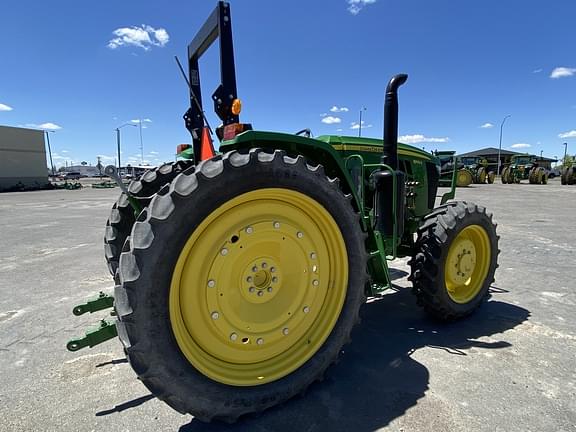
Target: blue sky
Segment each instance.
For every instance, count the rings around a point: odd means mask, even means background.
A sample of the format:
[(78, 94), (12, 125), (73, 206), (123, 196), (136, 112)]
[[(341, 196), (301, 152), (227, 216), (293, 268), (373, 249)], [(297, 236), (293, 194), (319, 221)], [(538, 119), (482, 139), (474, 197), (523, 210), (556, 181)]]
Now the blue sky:
[[(466, 1), (446, 0), (337, 0), (276, 2), (260, 0), (231, 1), (239, 96), (243, 102), (242, 121), (251, 122), (256, 129), (293, 132), (309, 126), (315, 135), (330, 134), (356, 135), (359, 110), (365, 106), (363, 136), (382, 137), (383, 93), (389, 77), (403, 71), (411, 77), (400, 93), (400, 133), (406, 141), (428, 149), (454, 149), (460, 152), (498, 144), (500, 121), (511, 114), (504, 128), (503, 147), (560, 157), (567, 141), (569, 152), (576, 153), (576, 111), (575, 0), (505, 0)], [(153, 165), (173, 158), (177, 144), (191, 142), (182, 120), (188, 101), (186, 88), (173, 59), (174, 54), (185, 60), (187, 45), (217, 2), (209, 0), (159, 2), (151, 1), (4, 0), (0, 17), (0, 125), (56, 128), (51, 138), (56, 165), (85, 160), (95, 165), (97, 154), (107, 163), (114, 163), (116, 145), (114, 127), (143, 118), (144, 159)], [(211, 95), (220, 78), (215, 46), (200, 63), (204, 97)], [(139, 128), (122, 128), (123, 162), (140, 163)], [(210, 104), (204, 102), (213, 125), (217, 123)]]

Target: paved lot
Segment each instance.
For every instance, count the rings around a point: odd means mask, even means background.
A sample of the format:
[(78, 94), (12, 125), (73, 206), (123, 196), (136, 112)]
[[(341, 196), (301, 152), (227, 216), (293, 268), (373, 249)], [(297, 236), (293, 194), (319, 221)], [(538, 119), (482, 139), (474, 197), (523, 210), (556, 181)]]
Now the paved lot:
[(331, 369), (325, 381), (312, 387), (305, 398), (298, 398), (259, 417), (245, 419), (231, 427), (219, 424), (206, 425), (177, 413), (152, 397), (125, 362), (118, 340), (72, 354), (65, 350), (65, 342), (98, 320), (100, 315), (72, 317), (71, 307), (112, 284), (103, 259), (102, 242), (105, 220), (118, 190), (56, 191), (0, 194), (0, 431), (221, 431), (376, 431), (576, 431), (576, 298), (575, 289), (576, 247), (576, 187), (561, 186), (557, 179), (547, 186), (519, 185), (483, 185), (458, 191), (458, 197), (484, 204), (496, 214), (502, 252), (491, 300), (476, 315), (460, 323), (442, 326), (429, 321), (417, 307), (407, 287), (405, 260), (394, 263), (397, 289), (367, 304), (363, 310), (363, 321), (339, 364)]

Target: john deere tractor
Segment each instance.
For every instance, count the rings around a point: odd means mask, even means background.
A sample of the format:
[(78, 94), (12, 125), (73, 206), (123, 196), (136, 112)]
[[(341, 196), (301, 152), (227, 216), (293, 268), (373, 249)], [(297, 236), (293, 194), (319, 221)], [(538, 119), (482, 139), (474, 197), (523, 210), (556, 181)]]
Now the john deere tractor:
[(479, 157), (461, 157), (460, 161), (464, 168), (471, 172), (473, 178), (473, 182), (477, 184), (493, 184), (495, 179), (495, 172), (490, 170), (487, 159)]
[(434, 154), (439, 160), (441, 173), (440, 174), (440, 186), (446, 187), (451, 185), (455, 175), (455, 185), (458, 187), (467, 187), (475, 181), (475, 177), (473, 172), (463, 165), (461, 161), (455, 156), (455, 151), (435, 151)]
[(573, 156), (566, 159), (561, 174), (561, 185), (571, 185), (576, 184), (576, 156)]
[[(389, 81), (385, 95), (384, 139), (327, 136), (317, 138), (256, 130), (240, 121), (241, 103), (237, 95), (229, 4), (221, 1), (188, 47), (188, 64), (190, 108), (183, 118), (194, 142), (191, 148), (179, 148), (185, 159), (158, 167), (132, 182), (113, 207), (105, 232), (105, 256), (116, 284), (113, 298), (105, 294), (73, 310), (77, 314), (113, 306), (114, 321), (102, 321), (99, 328), (67, 344), (70, 350), (96, 345), (117, 333), (134, 372), (153, 394), (181, 413), (189, 413), (204, 421), (218, 420), (232, 422), (244, 414), (260, 412), (302, 393), (309, 385), (322, 378), (327, 368), (336, 361), (359, 319), (359, 311), (365, 300), (392, 286), (388, 261), (410, 256), (411, 278), (417, 303), (438, 320), (451, 321), (469, 316), (486, 298), (497, 268), (498, 238), (492, 214), (474, 202), (454, 201), (455, 181), (436, 207), (440, 168), (438, 157), (413, 147), (397, 143), (399, 87), (407, 81), (407, 75), (396, 75)], [(203, 113), (198, 59), (217, 38), (220, 43), (221, 83), (211, 98), (222, 124), (215, 132), (221, 141), (218, 153), (212, 149), (211, 132)], [(115, 177), (114, 166), (106, 171)]]
[(547, 184), (548, 178), (548, 173), (545, 168), (539, 166), (538, 159), (535, 155), (512, 155), (510, 165), (506, 167), (502, 170), (501, 179), (502, 183), (506, 184), (519, 183), (523, 180), (528, 179), (530, 184)]

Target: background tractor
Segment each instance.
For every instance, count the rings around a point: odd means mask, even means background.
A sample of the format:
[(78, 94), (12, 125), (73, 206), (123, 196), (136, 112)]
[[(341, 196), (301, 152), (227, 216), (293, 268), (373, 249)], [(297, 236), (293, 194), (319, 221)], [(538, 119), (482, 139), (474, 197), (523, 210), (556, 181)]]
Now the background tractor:
[[(411, 279), (418, 304), (437, 319), (451, 321), (470, 315), (487, 297), (497, 267), (498, 237), (492, 215), (483, 207), (470, 202), (448, 201), (454, 197), (455, 173), (450, 188), (436, 205), (441, 166), (438, 157), (417, 148), (397, 143), (398, 121), (398, 88), (406, 82), (407, 74), (392, 77), (385, 92), (384, 139), (331, 136), (317, 138), (256, 130), (240, 121), (241, 103), (237, 95), (229, 4), (221, 1), (187, 49), (190, 107), (184, 118), (194, 144), (179, 148), (184, 159), (148, 172), (126, 189), (113, 207), (105, 234), (106, 259), (116, 282), (113, 304), (116, 322), (102, 322), (99, 328), (67, 345), (72, 350), (94, 345), (118, 334), (133, 370), (152, 393), (181, 413), (190, 413), (203, 421), (220, 420), (233, 423), (240, 415), (259, 412), (304, 392), (309, 385), (322, 378), (327, 368), (336, 361), (359, 318), (360, 308), (367, 296), (374, 296), (392, 286), (387, 261), (410, 256)], [(221, 140), (218, 154), (213, 150), (210, 128), (203, 114), (198, 59), (216, 39), (220, 39), (221, 83), (211, 98), (221, 123), (215, 133)], [(111, 297), (104, 295), (73, 310), (78, 314), (111, 306)]]
[(477, 184), (493, 184), (495, 179), (495, 172), (489, 169), (488, 163), (487, 159), (479, 157), (464, 157), (460, 158), (460, 162), (463, 166), (463, 167), (471, 172), (473, 178), (473, 182)]
[(474, 173), (463, 165), (461, 161), (455, 156), (455, 151), (435, 151), (434, 154), (439, 160), (440, 168), (440, 186), (446, 187), (450, 187), (454, 179), (456, 187), (466, 187), (473, 183), (475, 179)]
[(502, 171), (501, 178), (502, 183), (506, 184), (519, 183), (523, 180), (528, 179), (530, 184), (547, 184), (548, 178), (548, 173), (545, 168), (539, 166), (537, 156), (533, 155), (513, 155), (509, 166), (505, 167)]
[(567, 157), (564, 162), (564, 166), (561, 172), (561, 185), (571, 185), (576, 184), (576, 155), (571, 157)]

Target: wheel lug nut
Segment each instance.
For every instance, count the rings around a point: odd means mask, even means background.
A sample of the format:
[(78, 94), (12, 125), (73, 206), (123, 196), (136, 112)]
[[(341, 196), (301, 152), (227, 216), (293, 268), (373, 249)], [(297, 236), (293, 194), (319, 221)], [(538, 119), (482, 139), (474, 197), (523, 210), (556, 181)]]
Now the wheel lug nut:
[(277, 283), (278, 282), (278, 278), (277, 277), (273, 277), (272, 280), (273, 283)]
[(312, 282), (314, 286), (318, 286), (319, 285), (319, 281), (317, 280), (313, 280), (313, 282)]
[(312, 252), (310, 255), (311, 260), (312, 259), (316, 259), (317, 255), (316, 257), (316, 253)]
[(279, 227), (280, 229), (280, 223), (278, 222), (274, 222), (273, 224), (274, 228), (278, 229)]
[(264, 291), (258, 291), (257, 295), (260, 297), (262, 297), (264, 293), (262, 292)]
[(258, 271), (258, 267), (257, 266), (253, 266), (252, 268), (252, 272), (254, 272), (254, 273)]
[(310, 308), (307, 306), (306, 306), (303, 308), (303, 312), (307, 314), (308, 312), (309, 314)]
[(251, 286), (249, 289), (250, 294), (251, 293), (255, 292), (255, 288)]
[(267, 263), (265, 262), (264, 261), (261, 265), (261, 266), (263, 269), (267, 268)]
[(213, 288), (215, 285), (216, 284), (214, 280), (209, 280), (207, 284), (208, 287)]
[(261, 338), (258, 338), (256, 342), (257, 342), (258, 345), (262, 345), (264, 342), (265, 341)]
[(251, 276), (248, 276), (246, 279), (247, 282), (251, 283), (253, 279)]
[(297, 232), (297, 237), (299, 238), (303, 238), (304, 234), (301, 232)]
[(275, 267), (271, 267), (270, 270), (271, 273), (273, 273), (277, 270), (276, 269)]
[(237, 340), (238, 336), (236, 333), (231, 333), (230, 336), (230, 340), (235, 341)]
[(272, 292), (273, 288), (272, 290), (272, 287), (268, 287), (267, 290), (268, 292)]
[(221, 255), (224, 256), (228, 254), (228, 250), (227, 248), (223, 248), (221, 251)]
[(287, 328), (283, 328), (282, 332), (285, 336), (289, 334), (289, 329)]
[(246, 233), (248, 234), (252, 234), (253, 232), (253, 228), (251, 227), (247, 227), (245, 230)]
[(219, 318), (219, 313), (216, 311), (214, 311), (213, 313), (212, 311), (211, 317), (214, 321), (215, 320)]

